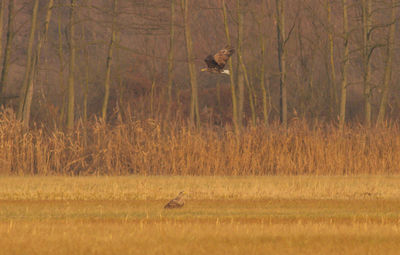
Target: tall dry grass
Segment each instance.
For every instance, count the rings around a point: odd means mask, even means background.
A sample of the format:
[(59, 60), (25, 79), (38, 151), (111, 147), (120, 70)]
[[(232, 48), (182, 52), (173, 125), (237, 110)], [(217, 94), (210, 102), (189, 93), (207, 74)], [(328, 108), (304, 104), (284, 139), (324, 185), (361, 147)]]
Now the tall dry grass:
[(0, 175), (124, 175), (131, 174), (154, 175), (294, 175), (301, 174), (324, 175), (379, 174), (400, 174), (400, 131), (397, 126), (375, 129), (365, 129), (361, 127), (348, 128), (343, 132), (332, 126), (309, 126), (297, 123), (285, 131), (277, 126), (267, 127), (259, 126), (246, 128), (240, 135), (236, 136), (230, 127), (204, 127), (199, 130), (194, 130), (182, 123), (165, 123), (152, 120), (138, 121), (129, 120), (124, 123), (107, 125), (98, 120), (85, 125), (79, 124), (73, 132), (67, 133), (42, 127), (36, 127), (27, 132), (23, 132), (22, 126), (14, 119), (12, 114), (1, 114), (0, 119)]

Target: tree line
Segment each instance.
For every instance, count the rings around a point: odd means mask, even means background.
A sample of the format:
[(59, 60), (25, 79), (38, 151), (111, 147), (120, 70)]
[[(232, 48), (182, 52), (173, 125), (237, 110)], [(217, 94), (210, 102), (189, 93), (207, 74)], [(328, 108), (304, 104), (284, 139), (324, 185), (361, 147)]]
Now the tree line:
[[(292, 120), (301, 119), (334, 122), (341, 128), (348, 123), (357, 122), (367, 126), (382, 125), (399, 120), (398, 109), (400, 105), (399, 78), (395, 68), (400, 59), (398, 37), (399, 1), (345, 0), (338, 1), (324, 0), (297, 1), (277, 0), (206, 0), (202, 1), (186, 0), (111, 1), (75, 0), (20, 1), (4, 0), (0, 3), (0, 106), (13, 109), (26, 129), (32, 121), (47, 123), (61, 128), (72, 129), (79, 120), (85, 122), (92, 118), (101, 118), (104, 122), (127, 118), (157, 118), (169, 121), (179, 118), (187, 119), (195, 127), (206, 121), (216, 124), (230, 123), (237, 132), (245, 125), (269, 124), (278, 120), (285, 128)], [(230, 76), (199, 72), (207, 55), (215, 53), (228, 43), (237, 50), (226, 67), (230, 70)]]

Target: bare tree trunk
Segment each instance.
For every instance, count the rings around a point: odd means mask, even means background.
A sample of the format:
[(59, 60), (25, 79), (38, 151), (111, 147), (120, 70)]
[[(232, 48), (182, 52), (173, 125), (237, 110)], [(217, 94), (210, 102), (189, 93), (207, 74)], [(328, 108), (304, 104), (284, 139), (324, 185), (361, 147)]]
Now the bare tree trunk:
[[(115, 50), (116, 59), (119, 64), (117, 75), (118, 87), (118, 99), (117, 97), (118, 120), (122, 123), (124, 118), (126, 117), (125, 114), (125, 106), (123, 105), (124, 89), (125, 91), (124, 83), (124, 79), (122, 75), (122, 69), (123, 69), (121, 65), (120, 56), (121, 56), (119, 47), (116, 47)], [(120, 33), (116, 33), (116, 44), (120, 45)]]
[[(240, 126), (238, 120), (238, 113), (236, 92), (236, 88), (234, 79), (234, 75), (232, 63), (232, 58), (229, 58), (228, 63), (228, 65), (230, 73), (230, 83), (231, 87), (232, 103), (233, 123), (236, 135), (240, 132)], [(226, 38), (228, 44), (231, 45), (231, 41), (230, 37), (227, 12), (226, 8), (225, 1), (226, 0), (222, 0), (222, 7), (223, 11), (224, 23)]]
[[(53, 8), (54, 6), (54, 0), (49, 0), (47, 7), (46, 15), (44, 24), (43, 25), (43, 29), (42, 34), (39, 34), (38, 43), (36, 49), (36, 62), (34, 68), (35, 66), (35, 76), (38, 72), (38, 68), (40, 64), (41, 54), (41, 50), (46, 43), (48, 38), (49, 25), (51, 20)], [(29, 108), (29, 113), (30, 111), (30, 105)]]
[(151, 62), (151, 72), (152, 80), (150, 98), (150, 112), (153, 119), (155, 117), (154, 106), (155, 91), (156, 85), (156, 55), (155, 50), (157, 46), (157, 35), (154, 39), (154, 42), (151, 53), (152, 57)]
[(29, 82), (27, 87), (27, 91), (25, 93), (25, 102), (22, 114), (23, 128), (24, 130), (28, 130), (29, 128), (30, 114), (30, 110), (32, 102), (33, 94), (33, 89), (36, 71), (36, 65), (37, 63), (34, 59), (32, 65), (28, 80)]
[[(263, 116), (264, 126), (268, 126), (269, 112), (269, 104), (268, 91), (266, 85), (265, 79), (266, 75), (268, 77), (265, 72), (265, 67), (266, 41), (266, 37), (264, 29), (264, 25), (262, 21), (258, 21), (256, 18), (256, 21), (260, 30), (259, 37), (260, 49), (261, 55), (260, 74), (260, 86), (262, 93)], [(270, 7), (269, 2), (268, 0), (263, 0), (262, 13), (266, 15), (267, 11)]]
[(170, 31), (170, 39), (168, 57), (168, 81), (167, 85), (168, 95), (168, 106), (167, 115), (169, 118), (170, 114), (172, 105), (172, 92), (173, 80), (174, 72), (173, 74), (174, 62), (174, 50), (175, 22), (175, 0), (171, 0), (171, 4)]
[(108, 52), (106, 64), (106, 74), (104, 86), (105, 90), (104, 98), (102, 108), (102, 117), (103, 121), (106, 121), (107, 115), (107, 109), (109, 98), (110, 85), (111, 69), (112, 60), (113, 54), (113, 50), (116, 34), (115, 22), (116, 18), (116, 13), (118, 1), (114, 0), (113, 3), (112, 32), (110, 42), (108, 48)]
[(370, 35), (371, 29), (371, 7), (372, 3), (371, 0), (362, 0), (362, 7), (363, 29), (363, 61), (364, 71), (363, 75), (364, 91), (364, 108), (365, 114), (364, 118), (366, 127), (371, 127), (371, 104), (372, 94), (370, 80), (370, 68), (371, 44), (371, 39)]
[(3, 36), (2, 38), (3, 33), (4, 17), (5, 1), (6, 0), (2, 0), (0, 4), (0, 58), (1, 60), (2, 52), (2, 46)]
[(392, 70), (392, 65), (393, 53), (395, 34), (396, 24), (395, 26), (396, 20), (396, 0), (391, 0), (391, 22), (387, 38), (386, 52), (386, 56), (385, 71), (383, 85), (381, 98), (377, 120), (377, 125), (381, 125), (385, 119), (386, 109), (390, 84), (391, 80)]
[[(88, 44), (86, 37), (86, 30), (85, 23), (81, 22), (81, 46), (83, 43), (83, 50), (82, 48), (85, 66), (84, 70), (83, 91), (83, 103), (82, 101), (83, 107), (82, 117), (83, 121), (83, 143), (85, 147), (87, 146), (88, 142), (88, 126), (86, 125), (88, 118), (88, 94), (90, 78), (90, 71), (89, 67), (90, 63), (89, 58), (89, 48)], [(86, 3), (87, 6), (91, 6), (91, 0), (87, 0)], [(87, 10), (87, 14), (86, 12), (87, 17), (90, 17), (90, 10)]]
[(88, 98), (89, 78), (89, 56), (88, 47), (85, 36), (86, 32), (83, 23), (82, 24), (82, 42), (86, 44), (85, 45), (83, 49), (83, 52), (85, 60), (85, 76), (83, 94), (83, 120), (85, 124), (87, 121), (88, 111), (87, 107), (88, 103)]
[(7, 35), (5, 49), (4, 57), (3, 58), (3, 64), (0, 81), (0, 105), (4, 104), (4, 95), (8, 80), (8, 72), (10, 61), (12, 46), (12, 42), (14, 34), (13, 28), (14, 16), (13, 18), (14, 12), (14, 0), (9, 0), (8, 9), (8, 18)]
[(344, 45), (344, 49), (342, 77), (341, 91), (340, 106), (339, 125), (340, 129), (343, 129), (345, 122), (346, 107), (347, 93), (347, 72), (349, 61), (349, 39), (348, 18), (348, 13), (347, 9), (348, 7), (347, 0), (342, 0), (343, 6), (343, 27)]
[(236, 2), (237, 14), (237, 21), (238, 25), (237, 30), (237, 66), (236, 71), (238, 91), (238, 122), (240, 127), (240, 129), (243, 124), (243, 120), (244, 110), (243, 111), (244, 103), (244, 78), (243, 71), (241, 68), (240, 55), (242, 51), (243, 33), (243, 14), (241, 8), (241, 0), (237, 0)]
[(243, 61), (242, 55), (241, 51), (238, 51), (238, 52), (240, 67), (242, 70), (244, 78), (248, 91), (249, 96), (249, 100), (252, 116), (252, 124), (255, 125), (256, 123), (256, 111), (254, 101), (254, 90), (249, 80), (247, 70)]
[(70, 39), (69, 37), (70, 57), (69, 67), (68, 86), (68, 97), (67, 120), (67, 129), (71, 131), (73, 129), (74, 125), (74, 103), (75, 99), (74, 90), (74, 80), (75, 58), (75, 43), (74, 39), (75, 29), (75, 12), (76, 0), (70, 0), (71, 5), (70, 8), (69, 33)]
[(336, 75), (334, 57), (334, 51), (333, 30), (332, 17), (331, 4), (330, 0), (326, 0), (327, 17), (328, 21), (328, 35), (329, 53), (330, 81), (331, 85), (330, 83), (331, 92), (330, 90), (331, 98), (331, 102), (330, 111), (332, 116), (337, 116), (337, 111), (338, 99), (336, 85)]
[(285, 3), (284, 0), (276, 0), (277, 24), (278, 49), (278, 58), (280, 77), (280, 120), (284, 127), (287, 127), (287, 120), (288, 118), (287, 113), (287, 98), (286, 75), (286, 55), (285, 42), (286, 38), (285, 29), (285, 16), (284, 7)]
[[(34, 76), (30, 74), (34, 72), (34, 66), (35, 66), (33, 54), (33, 45), (35, 38), (36, 27), (37, 19), (37, 14), (38, 10), (39, 0), (35, 0), (32, 13), (31, 28), (28, 42), (27, 51), (27, 57), (25, 73), (22, 88), (20, 92), (19, 102), (19, 106), (17, 114), (17, 119), (23, 122), (24, 118), (24, 114), (23, 116), (24, 111), (27, 111), (26, 107), (28, 106), (27, 101), (31, 102), (32, 98), (28, 99), (28, 95), (32, 96), (33, 89), (30, 90), (30, 85), (33, 85), (33, 81), (31, 80)], [(24, 128), (27, 129), (29, 124), (29, 121), (24, 121), (23, 124)], [(30, 103), (29, 106), (30, 108)]]
[[(117, 77), (118, 83), (118, 92), (117, 105), (118, 117), (118, 121), (121, 123), (123, 123), (123, 119), (125, 118), (125, 112), (123, 108), (123, 104), (124, 86), (124, 81), (122, 76), (119, 72)], [(119, 56), (119, 54), (115, 54), (118, 56)], [(118, 49), (117, 52), (115, 53), (118, 53)], [(117, 61), (119, 62), (118, 59)]]
[(41, 54), (41, 50), (43, 45), (47, 40), (48, 30), (54, 4), (54, 0), (49, 0), (47, 7), (47, 9), (44, 26), (43, 31), (39, 36), (35, 54), (34, 55), (31, 72), (31, 77), (29, 78), (28, 89), (25, 97), (25, 101), (22, 112), (23, 125), (26, 130), (29, 126), (30, 116), (33, 93), (34, 89), (33, 88), (35, 80), (36, 82), (36, 77), (38, 72), (38, 68), (40, 63)]
[(190, 117), (191, 123), (196, 125), (198, 128), (200, 125), (200, 118), (198, 102), (198, 92), (197, 79), (194, 61), (193, 52), (191, 32), (190, 26), (189, 13), (189, 0), (182, 0), (182, 7), (184, 19), (185, 43), (186, 41), (187, 54), (188, 62), (190, 77), (192, 93), (191, 98), (191, 106)]
[(62, 17), (60, 13), (58, 16), (58, 49), (57, 49), (59, 61), (59, 70), (58, 74), (59, 78), (59, 82), (62, 94), (61, 106), (60, 113), (58, 121), (59, 125), (60, 123), (62, 126), (65, 120), (66, 106), (66, 97), (67, 99), (66, 87), (64, 77), (64, 67), (65, 63), (64, 58), (63, 44), (62, 29), (62, 21), (61, 19)]
[(260, 85), (262, 92), (263, 109), (263, 113), (264, 125), (267, 126), (268, 124), (269, 113), (268, 108), (268, 103), (267, 90), (265, 84), (265, 50), (266, 46), (265, 37), (263, 33), (260, 36), (261, 59), (260, 72)]
[(237, 70), (237, 78), (239, 94), (238, 103), (238, 119), (239, 125), (242, 125), (243, 121), (244, 109), (243, 111), (244, 103), (244, 83), (245, 81), (248, 90), (250, 107), (251, 107), (252, 124), (255, 125), (256, 123), (256, 115), (254, 101), (254, 91), (251, 84), (249, 80), (247, 70), (244, 63), (242, 54), (243, 34), (243, 21), (244, 23), (243, 17), (244, 17), (241, 4), (241, 0), (237, 0), (237, 11), (238, 29), (237, 52), (238, 65)]

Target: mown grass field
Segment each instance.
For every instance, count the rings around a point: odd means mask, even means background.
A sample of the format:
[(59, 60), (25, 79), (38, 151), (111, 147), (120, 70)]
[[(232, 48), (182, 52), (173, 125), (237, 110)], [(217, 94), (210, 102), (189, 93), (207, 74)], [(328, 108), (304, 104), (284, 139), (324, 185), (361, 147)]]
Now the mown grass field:
[[(400, 247), (400, 176), (318, 177), (157, 177), (131, 176), (127, 177), (0, 177), (0, 254), (386, 254), (398, 254)], [(162, 206), (182, 189), (188, 193), (186, 204), (182, 209), (165, 211)]]

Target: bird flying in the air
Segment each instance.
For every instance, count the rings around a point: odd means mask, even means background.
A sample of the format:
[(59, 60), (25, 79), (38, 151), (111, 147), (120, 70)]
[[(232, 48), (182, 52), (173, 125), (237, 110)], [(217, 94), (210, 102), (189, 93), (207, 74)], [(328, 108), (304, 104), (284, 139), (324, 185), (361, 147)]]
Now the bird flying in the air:
[(183, 197), (186, 193), (183, 191), (181, 191), (176, 198), (173, 199), (167, 203), (164, 207), (164, 209), (172, 209), (179, 208), (183, 207), (184, 203), (184, 201)]
[(212, 55), (208, 55), (205, 59), (206, 65), (207, 63), (207, 68), (204, 68), (200, 70), (202, 71), (206, 71), (214, 73), (221, 73), (225, 74), (230, 75), (230, 74), (229, 70), (224, 70), (224, 68), (229, 59), (229, 57), (233, 54), (235, 50), (231, 46), (227, 45), (221, 50), (213, 56)]

